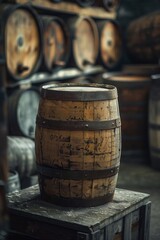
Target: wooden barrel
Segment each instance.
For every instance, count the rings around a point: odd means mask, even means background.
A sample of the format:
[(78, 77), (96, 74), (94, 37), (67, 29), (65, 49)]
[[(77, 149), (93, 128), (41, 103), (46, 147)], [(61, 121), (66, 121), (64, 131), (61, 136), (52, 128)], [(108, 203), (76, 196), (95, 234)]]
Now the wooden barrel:
[(40, 95), (39, 91), (36, 88), (32, 87), (33, 88), (25, 89), (18, 89), (14, 91), (13, 92), (9, 97), (8, 100), (8, 125), (9, 135), (18, 136), (23, 136), (28, 137), (34, 139), (35, 135), (35, 128), (36, 124), (35, 124), (38, 107), (39, 103)]
[(63, 20), (57, 17), (43, 17), (44, 41), (44, 52), (43, 54), (44, 58), (44, 62), (43, 64), (46, 70), (50, 72), (56, 71), (65, 66), (68, 60), (70, 52), (70, 43), (69, 32)]
[(41, 96), (42, 98), (40, 102), (37, 118), (36, 135), (35, 141), (37, 170), (39, 174), (39, 182), (42, 199), (59, 205), (79, 207), (96, 206), (111, 201), (113, 197), (118, 175), (120, 160), (121, 145), (119, 108), (117, 98), (117, 92), (115, 87), (106, 85), (90, 84), (56, 84), (42, 87)]
[(42, 57), (42, 33), (41, 35), (42, 27), (41, 23), (36, 13), (32, 8), (26, 5), (13, 5), (7, 7), (4, 9), (5, 27), (5, 52), (8, 72), (9, 72), (11, 78), (18, 81), (27, 78), (37, 71), (41, 63)]
[(22, 137), (11, 136), (7, 136), (7, 146), (8, 146), (7, 150), (7, 154), (9, 169), (18, 172), (20, 179), (25, 178), (23, 177), (28, 177), (35, 174), (36, 172), (36, 168), (35, 149), (35, 145), (34, 141), (28, 138)]
[(160, 11), (156, 11), (158, 12), (153, 12), (148, 15), (146, 15), (131, 22), (128, 27), (126, 35), (126, 41), (128, 54), (134, 62), (145, 63), (159, 63), (160, 48), (160, 44), (159, 40), (160, 36), (160, 32), (159, 28), (160, 22)]
[(154, 76), (153, 77), (152, 85), (151, 87), (149, 99), (149, 145), (151, 162), (151, 166), (156, 169), (159, 170), (160, 170), (160, 143), (159, 139), (160, 133), (160, 75), (156, 75)]
[(122, 1), (118, 0), (97, 0), (96, 3), (97, 6), (103, 7), (108, 11), (110, 12), (117, 11), (120, 5), (120, 2)]
[(123, 44), (122, 35), (120, 29), (118, 25), (115, 21), (111, 20), (99, 20), (101, 21), (97, 21), (99, 33), (100, 42), (99, 45), (99, 49), (98, 64), (102, 64), (105, 68), (112, 71), (119, 68), (120, 67), (122, 63), (123, 49)]
[(106, 78), (104, 74), (104, 83), (109, 84), (116, 86), (118, 91), (120, 112), (122, 124), (122, 156), (121, 160), (126, 162), (149, 163), (148, 138), (148, 105), (149, 93), (151, 82), (151, 78), (148, 76), (123, 74), (122, 72), (121, 74), (113, 76), (107, 77)]
[(71, 45), (72, 45), (71, 50), (71, 55), (69, 63), (70, 67), (71, 66), (77, 67), (82, 70), (85, 70), (90, 67), (95, 65), (96, 63), (98, 53), (99, 43), (99, 39), (97, 26), (95, 22), (92, 18), (83, 16), (81, 16), (77, 18), (73, 18), (69, 20), (68, 25), (70, 28), (71, 40), (72, 38)]

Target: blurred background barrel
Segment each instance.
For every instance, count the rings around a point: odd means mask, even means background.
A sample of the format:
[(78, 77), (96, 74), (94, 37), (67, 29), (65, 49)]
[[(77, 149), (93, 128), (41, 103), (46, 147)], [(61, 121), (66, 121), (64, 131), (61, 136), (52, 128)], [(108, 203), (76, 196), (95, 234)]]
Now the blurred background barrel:
[(105, 68), (111, 71), (118, 69), (121, 66), (122, 62), (123, 47), (122, 40), (122, 35), (120, 29), (118, 25), (115, 21), (111, 20), (99, 20), (101, 21), (97, 21), (99, 33), (99, 53), (97, 62), (98, 64), (102, 64)]
[(159, 170), (160, 170), (160, 75), (154, 75), (153, 77), (152, 84), (150, 92), (149, 103), (149, 146), (150, 150), (151, 166), (156, 169)]
[(7, 154), (9, 169), (12, 171), (17, 171), (19, 175), (20, 179), (31, 176), (36, 174), (36, 169), (35, 150), (35, 145), (34, 141), (28, 138), (22, 137), (11, 136), (7, 136), (7, 144), (8, 142)]
[(43, 26), (44, 32), (43, 30), (44, 42), (44, 47), (43, 52), (44, 50), (43, 56), (44, 60), (43, 64), (45, 69), (50, 72), (53, 72), (60, 69), (61, 68), (65, 67), (66, 64), (68, 60), (70, 52), (70, 38), (68, 29), (63, 20), (57, 17), (43, 17)]
[(117, 180), (120, 162), (121, 146), (121, 134), (119, 108), (117, 98), (117, 92), (115, 87), (106, 85), (90, 84), (52, 84), (54, 85), (43, 86), (41, 94), (42, 99), (40, 102), (37, 118), (36, 135), (35, 141), (37, 170), (39, 175), (39, 183), (42, 198), (46, 200), (60, 205), (77, 207), (92, 206), (103, 204), (112, 200)]
[(18, 136), (23, 136), (28, 137), (34, 139), (35, 135), (35, 125), (36, 117), (38, 109), (40, 94), (38, 90), (36, 88), (32, 87), (33, 88), (23, 89), (18, 89), (13, 92), (8, 98), (8, 127), (9, 135)]
[(19, 175), (17, 171), (9, 171), (8, 175), (8, 179), (6, 189), (7, 193), (16, 192), (14, 191), (19, 191), (21, 189)]
[(21, 80), (26, 78), (30, 76), (37, 71), (41, 63), (42, 55), (42, 26), (40, 20), (37, 15), (35, 11), (30, 7), (26, 5), (11, 5), (4, 7), (3, 12), (5, 20), (5, 32), (4, 30), (5, 37), (4, 42), (5, 40), (5, 51), (8, 74), (15, 80)]
[(117, 73), (116, 75), (110, 76), (103, 74), (103, 83), (110, 84), (116, 86), (118, 91), (120, 112), (122, 124), (122, 156), (121, 160), (130, 163), (136, 162), (139, 163), (149, 163), (148, 138), (148, 108), (149, 94), (151, 83), (151, 77), (147, 76), (138, 75), (123, 73)]
[(159, 29), (160, 23), (160, 11), (156, 11), (158, 12), (153, 12), (149, 14), (134, 20), (129, 24), (126, 34), (126, 41), (128, 54), (131, 59), (135, 62), (144, 63), (158, 63), (159, 61), (160, 49), (160, 40), (159, 42), (160, 36), (160, 27)]
[(71, 46), (72, 44), (71, 51), (71, 55), (69, 63), (70, 66), (78, 67), (79, 69), (84, 70), (95, 65), (96, 63), (98, 53), (99, 43), (99, 39), (97, 26), (95, 22), (92, 18), (83, 16), (81, 16), (77, 18), (72, 18), (68, 21), (68, 25), (70, 28), (70, 32), (72, 41)]

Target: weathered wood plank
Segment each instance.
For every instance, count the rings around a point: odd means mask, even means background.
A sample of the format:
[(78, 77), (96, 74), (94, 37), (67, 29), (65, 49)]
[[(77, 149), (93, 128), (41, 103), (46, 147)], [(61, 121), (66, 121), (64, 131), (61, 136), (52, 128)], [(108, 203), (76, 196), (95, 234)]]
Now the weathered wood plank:
[(149, 195), (145, 193), (135, 192), (117, 188), (115, 191), (114, 197), (112, 202), (100, 206), (87, 208), (66, 208), (58, 206), (45, 202), (40, 199), (39, 187), (36, 184), (35, 186), (22, 190), (18, 192), (12, 193), (8, 195), (8, 204), (11, 214), (15, 213), (14, 214), (23, 216), (27, 216), (31, 218), (36, 218), (40, 221), (47, 221), (47, 218), (50, 223), (65, 224), (65, 226), (72, 226), (73, 229), (77, 228), (84, 230), (88, 229), (92, 229), (92, 231), (96, 231), (114, 222), (119, 220), (125, 216), (145, 205), (148, 201)]

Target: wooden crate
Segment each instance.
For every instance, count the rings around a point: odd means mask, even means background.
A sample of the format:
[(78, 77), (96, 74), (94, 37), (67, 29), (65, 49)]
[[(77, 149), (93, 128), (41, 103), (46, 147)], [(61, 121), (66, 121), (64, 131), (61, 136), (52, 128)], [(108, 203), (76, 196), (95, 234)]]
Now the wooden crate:
[(113, 201), (109, 203), (97, 207), (83, 208), (66, 208), (58, 206), (45, 202), (40, 199), (39, 187), (37, 185), (8, 195), (10, 218), (10, 233), (8, 239), (21, 239), (28, 240), (26, 239), (61, 240), (149, 240), (150, 210), (150, 206), (149, 195), (147, 194), (136, 192), (120, 189), (116, 189)]

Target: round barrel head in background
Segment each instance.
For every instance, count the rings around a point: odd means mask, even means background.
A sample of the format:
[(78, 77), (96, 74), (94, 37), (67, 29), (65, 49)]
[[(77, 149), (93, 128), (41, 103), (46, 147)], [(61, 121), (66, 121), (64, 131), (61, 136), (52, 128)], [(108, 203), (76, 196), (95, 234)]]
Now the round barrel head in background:
[(19, 136), (23, 136), (31, 138), (34, 138), (35, 130), (35, 126), (36, 116), (38, 109), (39, 102), (40, 96), (38, 90), (37, 92), (34, 88), (32, 89), (22, 90), (18, 90), (13, 93), (9, 98), (8, 103), (8, 110), (9, 108), (8, 115), (9, 133), (12, 135)]
[(120, 64), (122, 59), (122, 49), (123, 45), (122, 36), (119, 28), (117, 24), (113, 21), (108, 20), (104, 22), (99, 24), (100, 30), (100, 56), (103, 66), (110, 70), (116, 69)]
[(65, 66), (69, 56), (69, 39), (68, 32), (64, 23), (60, 18), (53, 17), (45, 17), (43, 18), (44, 32), (44, 58), (45, 66), (47, 70), (52, 72)]
[(35, 72), (39, 66), (41, 58), (42, 52), (41, 54), (41, 49), (42, 45), (39, 21), (34, 11), (30, 7), (24, 6), (10, 8), (7, 12), (7, 16), (5, 24), (5, 52), (8, 72), (14, 79), (19, 80), (24, 79), (28, 77)]
[(96, 24), (91, 18), (86, 17), (82, 17), (78, 19), (75, 24), (75, 34), (73, 42), (73, 53), (74, 57), (77, 67), (81, 69), (81, 70), (85, 70), (85, 69), (94, 65), (95, 65), (97, 59), (98, 51), (98, 46), (99, 42), (98, 31)]

